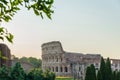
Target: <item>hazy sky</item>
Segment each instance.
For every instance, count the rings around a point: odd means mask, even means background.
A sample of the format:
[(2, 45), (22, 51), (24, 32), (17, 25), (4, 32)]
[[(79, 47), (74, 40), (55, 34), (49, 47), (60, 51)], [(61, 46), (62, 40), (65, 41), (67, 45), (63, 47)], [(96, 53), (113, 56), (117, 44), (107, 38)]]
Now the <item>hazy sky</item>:
[(24, 8), (16, 14), (11, 22), (7, 23), (2, 23), (2, 26), (4, 26), (9, 29), (8, 30), (14, 34), (14, 44), (11, 44), (5, 41), (4, 43), (5, 43), (10, 47), (11, 51), (11, 53), (15, 55), (20, 57), (25, 56), (31, 56), (39, 58), (41, 57), (41, 44), (51, 41), (60, 41), (62, 44), (65, 51), (75, 52), (86, 53), (91, 53), (100, 54), (105, 57), (118, 58), (120, 58), (120, 0), (55, 0), (53, 8), (54, 12), (54, 14), (52, 14), (52, 20), (47, 19), (46, 17), (42, 20), (40, 16), (36, 16), (31, 12), (33, 11), (28, 11)]

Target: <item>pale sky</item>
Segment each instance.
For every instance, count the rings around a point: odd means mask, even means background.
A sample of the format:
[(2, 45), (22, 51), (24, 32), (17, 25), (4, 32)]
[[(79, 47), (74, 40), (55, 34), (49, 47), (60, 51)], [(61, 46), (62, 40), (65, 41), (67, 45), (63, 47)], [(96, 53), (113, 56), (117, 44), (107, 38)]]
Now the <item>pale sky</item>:
[(41, 56), (41, 44), (52, 41), (60, 41), (65, 51), (72, 52), (87, 53), (91, 53), (100, 54), (105, 57), (115, 58), (119, 59), (120, 57), (120, 0), (55, 0), (53, 8), (54, 12), (54, 14), (52, 14), (52, 21), (45, 17), (42, 21), (41, 17), (37, 16), (32, 13), (32, 11), (28, 11), (24, 8), (20, 11), (14, 16), (13, 20), (8, 23), (2, 23), (2, 26), (7, 27), (8, 31), (14, 34), (14, 44), (11, 44), (6, 41), (2, 43), (7, 44), (11, 50), (11, 53), (19, 57), (25, 56), (29, 57), (30, 56), (40, 58)]

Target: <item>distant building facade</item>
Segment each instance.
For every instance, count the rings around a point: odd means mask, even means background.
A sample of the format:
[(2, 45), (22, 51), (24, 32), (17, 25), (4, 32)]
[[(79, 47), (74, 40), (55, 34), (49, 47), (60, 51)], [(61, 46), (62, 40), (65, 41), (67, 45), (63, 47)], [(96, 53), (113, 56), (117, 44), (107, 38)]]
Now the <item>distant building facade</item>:
[(7, 65), (5, 66), (10, 67), (11, 65), (11, 55), (10, 50), (7, 45), (0, 43), (0, 67), (3, 65)]
[(12, 67), (15, 66), (16, 63), (19, 62), (20, 62), (21, 66), (24, 70), (24, 71), (28, 73), (29, 72), (33, 69), (34, 69), (34, 66), (31, 64), (27, 62), (23, 62), (16, 60), (12, 60)]
[[(94, 64), (94, 65), (96, 69), (96, 71), (99, 69), (100, 65), (101, 55), (99, 54), (87, 54), (68, 52), (64, 51), (60, 42), (58, 41), (55, 41), (51, 42), (45, 43), (41, 46), (42, 48), (42, 68), (44, 72), (47, 68), (48, 69), (51, 71), (56, 73), (56, 76), (60, 76), (73, 77), (73, 76), (82, 79), (80, 80), (84, 80), (85, 74), (85, 73), (87, 66), (90, 66), (88, 65)], [(115, 70), (120, 70), (120, 60), (111, 59), (112, 65), (112, 69)]]

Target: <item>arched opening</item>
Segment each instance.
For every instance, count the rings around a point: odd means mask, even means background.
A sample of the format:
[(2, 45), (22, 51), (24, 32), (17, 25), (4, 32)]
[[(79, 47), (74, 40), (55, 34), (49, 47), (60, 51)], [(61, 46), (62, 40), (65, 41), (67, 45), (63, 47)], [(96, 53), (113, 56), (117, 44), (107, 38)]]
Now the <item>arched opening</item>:
[(68, 68), (66, 66), (65, 68), (65, 72), (68, 72)]
[(52, 71), (54, 72), (54, 67), (52, 67)]
[(56, 67), (56, 72), (58, 72), (58, 67)]
[(63, 72), (63, 68), (61, 67), (60, 66), (60, 71)]

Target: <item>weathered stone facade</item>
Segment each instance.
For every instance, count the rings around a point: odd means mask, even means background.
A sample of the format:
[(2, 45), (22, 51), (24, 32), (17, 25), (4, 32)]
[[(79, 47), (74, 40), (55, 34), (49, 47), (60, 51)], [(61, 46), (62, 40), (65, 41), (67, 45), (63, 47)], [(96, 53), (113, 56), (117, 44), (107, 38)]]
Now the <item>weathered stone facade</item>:
[(12, 66), (11, 65), (11, 55), (10, 50), (7, 45), (0, 43), (0, 56), (1, 54), (0, 59), (0, 68), (3, 64), (6, 65), (8, 67)]
[[(101, 55), (99, 54), (87, 54), (68, 52), (64, 51), (60, 42), (58, 41), (55, 41), (51, 42), (45, 43), (41, 46), (42, 48), (42, 68), (44, 72), (47, 68), (48, 69), (51, 71), (56, 73), (56, 76), (61, 76), (76, 77), (82, 80), (84, 80), (85, 73), (87, 66), (92, 65), (90, 64), (94, 64), (94, 65), (96, 69), (96, 71), (99, 69), (100, 65)], [(112, 69), (115, 70), (120, 70), (120, 60), (111, 59), (112, 63)], [(117, 67), (114, 66), (117, 65)]]

